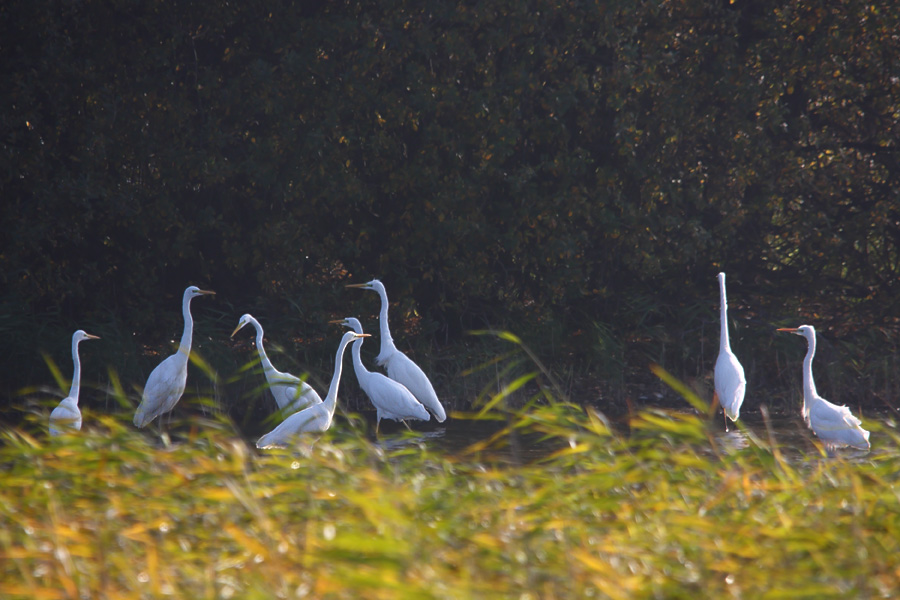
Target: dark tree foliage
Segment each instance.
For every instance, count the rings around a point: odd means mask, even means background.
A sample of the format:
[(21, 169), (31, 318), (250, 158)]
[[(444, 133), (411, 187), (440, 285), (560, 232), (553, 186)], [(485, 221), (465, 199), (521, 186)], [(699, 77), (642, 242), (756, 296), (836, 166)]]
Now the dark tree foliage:
[(395, 302), (426, 317), (427, 331), (452, 337), (485, 324), (538, 331), (547, 326), (572, 334), (588, 323), (604, 323), (618, 334), (677, 319), (676, 304), (713, 303), (716, 271), (725, 270), (762, 304), (804, 303), (882, 326), (896, 326), (900, 269), (900, 163), (900, 14), (890, 2), (847, 0), (826, 3), (675, 0), (415, 2), (405, 0), (275, 3), (18, 0), (0, 6), (0, 56), (4, 77), (0, 118), (0, 278), (4, 294), (36, 313), (56, 311), (72, 323), (109, 313), (140, 332), (161, 316), (178, 328), (171, 301), (188, 283), (206, 283), (233, 305), (288, 311), (287, 298), (324, 313), (373, 304), (343, 291), (343, 283), (381, 277)]

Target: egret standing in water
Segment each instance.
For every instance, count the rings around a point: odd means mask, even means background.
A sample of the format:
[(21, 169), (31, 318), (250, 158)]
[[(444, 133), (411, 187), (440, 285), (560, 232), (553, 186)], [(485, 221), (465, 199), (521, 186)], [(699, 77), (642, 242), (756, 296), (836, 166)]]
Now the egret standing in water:
[(381, 341), (380, 351), (375, 360), (377, 365), (385, 367), (389, 378), (405, 386), (425, 408), (432, 413), (438, 422), (443, 422), (446, 418), (446, 413), (430, 381), (419, 366), (395, 347), (388, 325), (388, 309), (389, 305), (385, 287), (376, 279), (363, 284), (351, 284), (346, 287), (372, 290), (378, 293), (381, 299), (381, 307), (379, 320)]
[[(361, 358), (361, 342), (355, 344), (352, 350), (354, 369), (360, 386), (376, 408), (376, 434), (378, 433), (381, 419), (385, 418), (402, 421), (409, 429), (406, 419), (430, 420), (430, 416), (427, 410), (405, 386), (381, 374), (368, 371), (363, 364)], [(350, 317), (342, 320), (330, 321), (349, 327), (358, 334), (362, 334), (363, 330), (360, 322), (356, 318)]]
[(256, 328), (256, 344), (266, 380), (278, 406), (284, 416), (288, 415), (303, 409), (313, 404), (320, 404), (322, 400), (318, 393), (308, 384), (292, 374), (278, 371), (271, 363), (263, 347), (263, 329), (260, 323), (251, 314), (245, 314), (240, 317), (238, 325), (232, 333), (231, 338), (243, 327), (249, 323)]
[(50, 415), (49, 422), (49, 430), (51, 435), (59, 435), (66, 432), (80, 430), (82, 425), (82, 416), (78, 406), (80, 386), (81, 367), (78, 346), (81, 341), (89, 339), (101, 339), (96, 336), (87, 333), (82, 330), (77, 330), (72, 337), (72, 353), (74, 365), (74, 372), (70, 391), (68, 396), (61, 401), (58, 406), (54, 408)]
[(135, 413), (133, 423), (141, 429), (157, 417), (172, 410), (181, 397), (186, 387), (188, 364), (192, 341), (193, 321), (190, 311), (190, 303), (192, 298), (203, 295), (211, 295), (216, 292), (202, 290), (195, 286), (190, 286), (184, 291), (182, 309), (185, 325), (177, 352), (160, 363), (151, 373), (144, 388), (142, 399)]
[(868, 449), (870, 433), (861, 427), (861, 421), (853, 415), (846, 406), (838, 406), (820, 397), (817, 392), (812, 373), (812, 362), (816, 348), (816, 335), (814, 327), (809, 325), (802, 325), (797, 328), (779, 328), (778, 331), (791, 333), (805, 337), (808, 344), (808, 350), (803, 362), (803, 406), (801, 414), (809, 427), (825, 444), (826, 451), (830, 452), (839, 447), (848, 446), (860, 449)]
[(714, 383), (716, 396), (724, 411), (726, 432), (728, 428), (728, 418), (735, 422), (739, 418), (740, 410), (745, 395), (746, 381), (743, 368), (739, 361), (730, 348), (727, 318), (727, 306), (725, 282), (725, 273), (719, 273), (718, 278), (720, 293), (720, 346), (714, 372)]
[(336, 354), (334, 371), (328, 392), (324, 401), (292, 414), (270, 432), (260, 437), (256, 444), (258, 448), (264, 448), (287, 445), (294, 436), (304, 433), (323, 433), (329, 429), (333, 420), (342, 368), (343, 356), (347, 345), (352, 342), (360, 340), (368, 335), (348, 331), (343, 335)]

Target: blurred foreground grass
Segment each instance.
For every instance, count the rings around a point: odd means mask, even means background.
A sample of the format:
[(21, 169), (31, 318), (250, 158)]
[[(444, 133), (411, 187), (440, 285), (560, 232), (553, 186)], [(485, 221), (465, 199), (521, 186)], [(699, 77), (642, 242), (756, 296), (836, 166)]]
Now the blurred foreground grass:
[(599, 416), (562, 404), (529, 407), (507, 426), (548, 439), (554, 450), (537, 462), (517, 467), (478, 460), (479, 454), (442, 455), (414, 442), (390, 451), (340, 427), (309, 449), (258, 453), (220, 422), (200, 422), (169, 446), (110, 417), (86, 418), (86, 431), (59, 439), (34, 437), (19, 430), (4, 431), (0, 457), (0, 598), (487, 598), (626, 598), (891, 597), (900, 591), (897, 436), (890, 429), (877, 430), (878, 448), (861, 459), (810, 457), (788, 463), (769, 442), (744, 433), (745, 448), (727, 448), (699, 418), (662, 412), (646, 412), (631, 419), (628, 436), (610, 433)]

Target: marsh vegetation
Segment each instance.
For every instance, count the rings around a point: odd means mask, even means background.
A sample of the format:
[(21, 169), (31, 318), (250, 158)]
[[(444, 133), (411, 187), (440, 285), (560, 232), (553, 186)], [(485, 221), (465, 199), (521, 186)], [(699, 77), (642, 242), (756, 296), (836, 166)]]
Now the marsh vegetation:
[[(0, 590), (5, 598), (152, 597), (228, 598), (431, 598), (490, 597), (555, 598), (890, 597), (900, 590), (895, 558), (900, 542), (900, 511), (896, 511), (900, 439), (891, 420), (872, 424), (874, 451), (824, 459), (813, 444), (785, 449), (763, 426), (725, 438), (698, 416), (650, 410), (627, 420), (627, 433), (609, 429), (597, 413), (553, 402), (506, 415), (490, 436), (448, 452), (421, 435), (399, 433), (376, 442), (345, 422), (308, 449), (256, 452), (226, 422), (196, 419), (165, 443), (135, 430), (127, 421), (95, 414), (81, 435), (50, 439), (16, 430), (5, 430), (0, 451)], [(540, 452), (512, 455), (505, 446), (514, 436), (517, 446), (539, 444)]]
[[(843, 451), (830, 458), (797, 418), (771, 417), (766, 409), (728, 434), (701, 399), (659, 367), (655, 373), (682, 394), (682, 410), (647, 409), (614, 419), (552, 395), (560, 383), (531, 359), (515, 335), (501, 334), (514, 348), (496, 366), (497, 380), (476, 399), (474, 412), (455, 411), (441, 428), (408, 432), (399, 428), (375, 438), (368, 420), (348, 410), (339, 416), (336, 426), (313, 444), (308, 439), (284, 450), (257, 451), (223, 412), (174, 420), (163, 433), (136, 431), (127, 414), (86, 413), (86, 428), (78, 434), (47, 438), (42, 414), (27, 417), (20, 428), (5, 429), (0, 450), (0, 592), (8, 598), (155, 597), (229, 598), (436, 598), (485, 597), (552, 598), (890, 597), (900, 589), (894, 556), (900, 548), (900, 513), (897, 509), (900, 434), (890, 413), (865, 420), (874, 435), (872, 452)], [(120, 404), (134, 403), (119, 386)]]

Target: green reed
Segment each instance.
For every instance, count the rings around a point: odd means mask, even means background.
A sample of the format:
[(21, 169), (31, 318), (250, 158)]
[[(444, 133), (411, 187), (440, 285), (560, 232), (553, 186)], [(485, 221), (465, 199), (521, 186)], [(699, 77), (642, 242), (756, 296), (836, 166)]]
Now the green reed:
[[(497, 433), (457, 453), (440, 452), (411, 433), (372, 440), (354, 419), (338, 418), (333, 429), (312, 445), (306, 441), (290, 449), (259, 452), (237, 434), (234, 425), (218, 414), (175, 425), (166, 436), (134, 429), (126, 412), (120, 417), (87, 412), (81, 433), (50, 439), (42, 415), (0, 435), (0, 596), (6, 598), (494, 598), (832, 598), (894, 596), (900, 589), (899, 436), (892, 421), (865, 423), (873, 432), (871, 453), (786, 453), (772, 433), (742, 429), (725, 436), (703, 402), (659, 367), (653, 372), (685, 397), (690, 412), (648, 411), (635, 414), (615, 430), (601, 413), (564, 402), (553, 379), (517, 337), (503, 334), (513, 349), (498, 369), (500, 383), (482, 393), (472, 414), (452, 413), (451, 419), (486, 418), (498, 420)], [(542, 448), (533, 460), (511, 463), (496, 458), (496, 450), (512, 440)]]
[(513, 467), (490, 462), (490, 442), (455, 455), (440, 454), (415, 441), (390, 451), (341, 426), (309, 447), (258, 453), (218, 420), (196, 421), (169, 445), (114, 418), (92, 415), (84, 432), (59, 439), (6, 430), (0, 450), (0, 595), (7, 598), (144, 597), (243, 598), (299, 597), (372, 598), (530, 597), (534, 598), (867, 597), (897, 593), (900, 583), (895, 557), (900, 547), (897, 434), (886, 426), (872, 435), (876, 450), (865, 456), (827, 459), (815, 454), (789, 463), (770, 442), (748, 434), (745, 449), (727, 448), (700, 417), (656, 411), (633, 416), (628, 437), (611, 432), (602, 416), (563, 405), (531, 405), (510, 426), (550, 441), (546, 455), (531, 463)]

